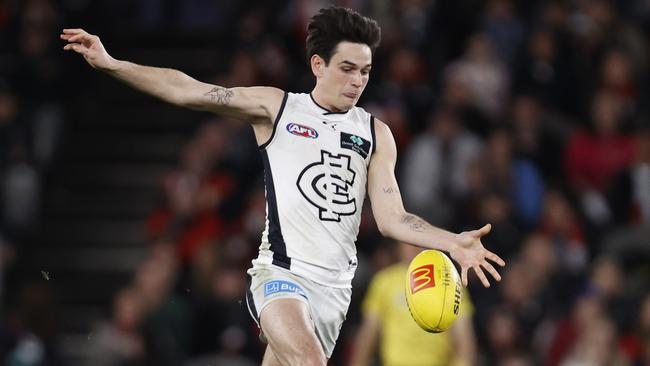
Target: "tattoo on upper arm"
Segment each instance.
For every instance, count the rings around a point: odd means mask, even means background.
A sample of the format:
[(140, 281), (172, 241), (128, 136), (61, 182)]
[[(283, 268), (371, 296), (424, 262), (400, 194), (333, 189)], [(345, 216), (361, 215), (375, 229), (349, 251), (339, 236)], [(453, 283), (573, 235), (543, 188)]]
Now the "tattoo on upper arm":
[(387, 188), (383, 188), (383, 192), (387, 194), (397, 193), (399, 189), (391, 187), (385, 187)]
[(414, 215), (410, 214), (407, 214), (402, 217), (401, 222), (405, 224), (408, 224), (411, 230), (418, 232), (424, 232), (426, 229), (427, 224), (425, 221), (418, 217)]
[(230, 103), (230, 99), (233, 97), (234, 93), (233, 91), (227, 88), (217, 86), (212, 89), (208, 92), (203, 95), (211, 98), (212, 102), (215, 102), (220, 105), (227, 105)]

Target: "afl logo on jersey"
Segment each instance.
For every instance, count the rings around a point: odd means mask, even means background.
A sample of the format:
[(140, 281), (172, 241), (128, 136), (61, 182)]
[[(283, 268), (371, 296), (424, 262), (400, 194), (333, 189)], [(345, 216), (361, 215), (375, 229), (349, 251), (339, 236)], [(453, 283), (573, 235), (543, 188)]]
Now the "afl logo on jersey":
[(293, 123), (289, 123), (286, 128), (288, 132), (292, 134), (308, 138), (316, 139), (319, 135), (317, 131), (315, 129), (305, 126), (298, 124)]

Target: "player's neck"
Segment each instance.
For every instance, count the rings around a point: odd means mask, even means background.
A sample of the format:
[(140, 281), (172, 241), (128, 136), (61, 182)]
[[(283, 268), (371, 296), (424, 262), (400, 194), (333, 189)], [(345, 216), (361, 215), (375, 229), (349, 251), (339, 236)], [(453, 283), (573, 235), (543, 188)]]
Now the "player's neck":
[(345, 109), (337, 108), (333, 103), (329, 101), (329, 98), (327, 98), (325, 93), (321, 92), (316, 86), (310, 94), (315, 103), (322, 108), (330, 112), (340, 113), (348, 111)]

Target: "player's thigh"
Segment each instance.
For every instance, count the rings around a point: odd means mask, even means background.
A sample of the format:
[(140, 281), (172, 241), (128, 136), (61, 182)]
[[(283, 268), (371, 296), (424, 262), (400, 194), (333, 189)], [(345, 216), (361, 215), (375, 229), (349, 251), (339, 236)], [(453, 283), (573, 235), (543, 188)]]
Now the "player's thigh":
[(273, 351), (270, 345), (267, 345), (264, 355), (262, 363), (262, 366), (282, 366), (282, 365), (273, 352)]
[(260, 315), (260, 324), (263, 332), (268, 341), (273, 353), (279, 362), (284, 365), (326, 365), (326, 359), (323, 349), (315, 333), (312, 321), (309, 314), (308, 304), (297, 299), (283, 298), (272, 302), (265, 307)]

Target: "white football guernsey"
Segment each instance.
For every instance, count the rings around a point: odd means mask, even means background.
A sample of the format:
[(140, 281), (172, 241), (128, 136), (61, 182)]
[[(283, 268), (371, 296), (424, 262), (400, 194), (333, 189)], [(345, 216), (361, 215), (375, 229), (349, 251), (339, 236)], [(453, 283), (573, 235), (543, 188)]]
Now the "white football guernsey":
[(374, 118), (362, 108), (354, 107), (346, 112), (330, 112), (317, 104), (310, 94), (285, 93), (270, 139), (260, 147), (264, 164), (266, 196), (266, 227), (263, 233), (258, 257), (253, 261), (253, 265), (275, 265), (323, 285), (349, 289), (357, 265), (355, 241), (359, 230), (360, 216), (366, 191), (368, 165), (375, 148)]

